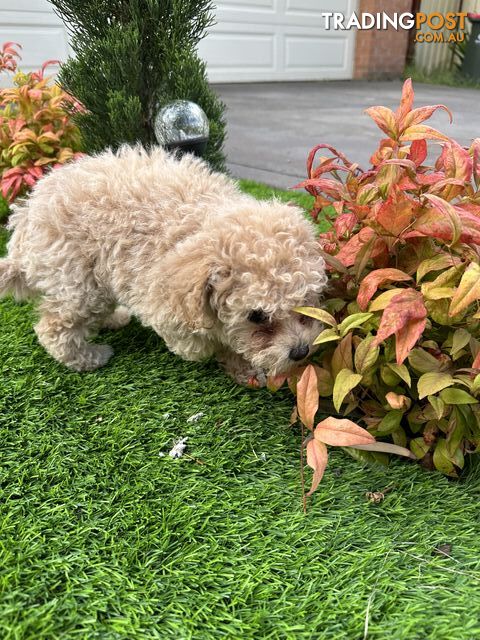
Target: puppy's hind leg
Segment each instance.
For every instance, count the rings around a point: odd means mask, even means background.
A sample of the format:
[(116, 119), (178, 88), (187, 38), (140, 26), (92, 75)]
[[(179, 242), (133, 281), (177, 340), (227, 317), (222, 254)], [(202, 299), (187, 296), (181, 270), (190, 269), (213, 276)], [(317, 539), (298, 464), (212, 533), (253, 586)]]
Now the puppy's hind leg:
[(40, 308), (40, 320), (34, 328), (40, 343), (50, 354), (53, 358), (75, 371), (91, 371), (105, 365), (113, 354), (113, 350), (109, 345), (88, 343), (87, 339), (101, 323), (101, 313), (89, 314), (88, 310), (71, 304), (63, 304), (49, 300), (43, 302)]
[(103, 320), (101, 325), (103, 329), (116, 330), (122, 328), (128, 325), (131, 319), (131, 315), (127, 308), (123, 306), (118, 306), (114, 311)]

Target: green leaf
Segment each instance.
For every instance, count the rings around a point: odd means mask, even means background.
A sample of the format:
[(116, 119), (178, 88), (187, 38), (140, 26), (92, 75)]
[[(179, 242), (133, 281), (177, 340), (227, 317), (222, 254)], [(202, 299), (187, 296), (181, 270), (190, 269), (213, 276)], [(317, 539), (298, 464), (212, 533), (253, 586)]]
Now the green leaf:
[(398, 429), (403, 416), (404, 411), (397, 409), (388, 412), (381, 421), (376, 428), (379, 435), (386, 435), (392, 433)]
[(342, 449), (355, 459), (360, 462), (369, 463), (376, 463), (380, 464), (384, 466), (388, 466), (389, 462), (389, 456), (385, 453), (364, 451), (357, 448), (350, 447), (346, 447)]
[(316, 319), (335, 328), (337, 327), (337, 323), (334, 317), (329, 313), (323, 309), (312, 307), (295, 307), (294, 311), (303, 315), (311, 317)]
[(410, 441), (410, 448), (413, 453), (417, 459), (421, 459), (426, 455), (430, 448), (430, 446), (425, 443), (423, 437), (418, 437)]
[(342, 369), (337, 376), (334, 384), (333, 395), (333, 401), (335, 409), (339, 411), (343, 401), (349, 392), (358, 385), (362, 378), (362, 376), (353, 372), (349, 369)]
[(408, 356), (409, 363), (414, 370), (423, 373), (435, 371), (436, 373), (442, 369), (442, 363), (438, 361), (435, 357), (426, 351), (420, 348), (414, 348)]
[(313, 344), (316, 345), (321, 344), (332, 341), (340, 340), (342, 338), (338, 334), (335, 329), (326, 329), (320, 333), (318, 337), (314, 340)]
[(411, 378), (410, 373), (406, 365), (402, 364), (400, 365), (396, 363), (387, 363), (387, 366), (397, 375), (411, 388)]
[(433, 460), (435, 468), (446, 475), (450, 475), (455, 474), (453, 462), (451, 461), (450, 456), (448, 452), (447, 445), (445, 438), (439, 438), (436, 444), (433, 456)]
[(380, 294), (370, 303), (369, 308), (369, 312), (377, 311), (385, 309), (396, 295), (402, 294), (406, 290), (403, 288), (395, 288), (384, 291)]
[(390, 453), (407, 457), (412, 459), (416, 459), (415, 455), (409, 450), (405, 448), (391, 443), (385, 442), (377, 442), (379, 441), (373, 443), (364, 445), (356, 445), (356, 448), (363, 450)]
[(418, 282), (428, 273), (431, 271), (439, 271), (454, 266), (456, 266), (461, 262), (459, 258), (449, 254), (442, 253), (430, 258), (422, 261), (418, 267), (416, 276)]
[(445, 389), (439, 393), (441, 398), (446, 404), (457, 405), (474, 404), (479, 401), (465, 391), (460, 389)]
[(480, 389), (480, 374), (478, 374), (475, 378), (472, 384), (471, 389), (472, 393), (477, 393)]
[(374, 315), (371, 313), (356, 313), (346, 317), (338, 326), (338, 329), (342, 337), (350, 330), (360, 326), (371, 318)]
[(471, 336), (470, 332), (464, 329), (460, 328), (455, 331), (453, 335), (452, 343), (452, 347), (450, 353), (452, 357), (453, 357), (467, 345), (470, 341)]
[(445, 388), (455, 384), (455, 381), (452, 376), (446, 373), (434, 372), (428, 372), (430, 373), (425, 373), (418, 379), (418, 389), (419, 399), (422, 399), (429, 395), (433, 395)]
[(449, 455), (453, 456), (455, 452), (461, 445), (463, 441), (465, 434), (465, 427), (463, 419), (456, 419), (451, 422), (451, 428), (447, 435), (447, 447)]
[[(428, 400), (430, 404), (434, 410), (437, 417), (439, 421), (442, 418), (445, 407), (445, 404), (443, 400), (437, 396), (429, 395)], [(427, 375), (429, 374), (424, 374)]]
[(354, 356), (354, 361), (357, 372), (363, 375), (368, 369), (374, 365), (378, 358), (380, 351), (379, 347), (377, 346), (372, 347), (372, 343), (374, 339), (374, 336), (367, 336), (356, 348)]

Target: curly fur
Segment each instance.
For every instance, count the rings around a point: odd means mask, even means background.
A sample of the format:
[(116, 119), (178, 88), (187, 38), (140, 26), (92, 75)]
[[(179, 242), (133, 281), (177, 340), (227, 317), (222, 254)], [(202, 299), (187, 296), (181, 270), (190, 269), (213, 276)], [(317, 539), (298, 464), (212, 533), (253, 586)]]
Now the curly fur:
[[(54, 171), (39, 182), (28, 200), (16, 207), (9, 224), (14, 233), (8, 243), (8, 257), (0, 261), (0, 293), (13, 292), (17, 298), (40, 296), (39, 321), (35, 328), (40, 342), (54, 358), (75, 370), (90, 370), (105, 364), (113, 352), (109, 346), (89, 343), (88, 338), (102, 326), (113, 328), (127, 324), (130, 312), (162, 337), (171, 351), (188, 360), (198, 360), (215, 355), (231, 375), (244, 384), (251, 375), (276, 374), (294, 366), (289, 354), (298, 345), (311, 344), (320, 327), (291, 311), (295, 306), (316, 304), (326, 284), (325, 266), (311, 227), (298, 208), (275, 201), (260, 202), (241, 193), (233, 181), (210, 170), (204, 162), (189, 155), (179, 160), (157, 148), (148, 152), (139, 148), (123, 147), (116, 153), (108, 152), (85, 158)], [(258, 326), (248, 320), (249, 312), (260, 309), (269, 316), (269, 322)]]

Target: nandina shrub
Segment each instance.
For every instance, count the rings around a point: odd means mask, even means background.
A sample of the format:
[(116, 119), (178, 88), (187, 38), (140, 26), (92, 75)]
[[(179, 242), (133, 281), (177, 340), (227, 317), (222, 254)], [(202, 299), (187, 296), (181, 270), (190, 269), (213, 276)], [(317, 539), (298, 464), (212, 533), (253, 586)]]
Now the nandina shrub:
[[(443, 104), (413, 109), (414, 95), (410, 79), (404, 85), (400, 105), (395, 112), (382, 106), (366, 109), (385, 135), (371, 158), (371, 167), (365, 172), (328, 144), (320, 144), (311, 151), (307, 163), (308, 179), (299, 185), (315, 197), (312, 219), (330, 218), (330, 229), (318, 235), (330, 275), (330, 287), (322, 309), (301, 308), (296, 311), (321, 319), (325, 327), (316, 340), (318, 347), (313, 363), (290, 376), (289, 384), (296, 393), (299, 419), (312, 432), (306, 443), (308, 464), (315, 470), (311, 492), (318, 486), (327, 462), (326, 444), (347, 445), (356, 456), (386, 459), (385, 451), (403, 453), (450, 476), (456, 476), (464, 466), (465, 455), (480, 449), (480, 138), (468, 149), (424, 123), (438, 108), (450, 112)], [(441, 151), (433, 165), (427, 159), (428, 142), (438, 143)], [(314, 416), (318, 409), (333, 416), (314, 427)], [(270, 381), (271, 388), (277, 388), (283, 381), (281, 377)], [(329, 157), (316, 157), (325, 150), (330, 151)]]
[(79, 155), (81, 144), (79, 129), (71, 122), (71, 115), (83, 108), (78, 102), (48, 78), (44, 77), (46, 67), (56, 61), (47, 61), (39, 71), (25, 74), (17, 70), (18, 46), (8, 41), (0, 50), (0, 72), (15, 72), (12, 87), (0, 89), (0, 178), (1, 196), (10, 203), (19, 195), (24, 195), (47, 170), (61, 165)]

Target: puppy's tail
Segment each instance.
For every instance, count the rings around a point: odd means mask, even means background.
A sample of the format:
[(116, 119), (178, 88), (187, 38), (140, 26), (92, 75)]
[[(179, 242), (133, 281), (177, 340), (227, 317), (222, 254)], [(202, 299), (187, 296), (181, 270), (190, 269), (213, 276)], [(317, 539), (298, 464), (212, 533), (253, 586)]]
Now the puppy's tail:
[(26, 297), (27, 289), (26, 283), (20, 270), (16, 264), (9, 258), (7, 257), (0, 260), (0, 298), (10, 293), (12, 293), (17, 300), (20, 300)]

